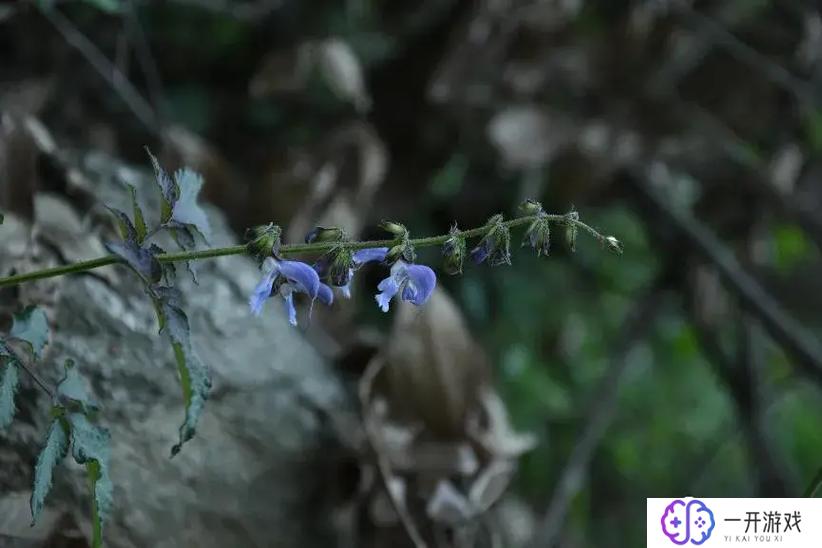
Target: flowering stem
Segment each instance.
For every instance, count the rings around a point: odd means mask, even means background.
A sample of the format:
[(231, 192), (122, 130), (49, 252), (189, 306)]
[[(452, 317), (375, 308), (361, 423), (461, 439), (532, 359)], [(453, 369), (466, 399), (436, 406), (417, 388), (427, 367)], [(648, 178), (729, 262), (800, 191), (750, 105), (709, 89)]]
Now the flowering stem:
[[(33, 281), (87, 271), (122, 262), (119, 258), (113, 255), (103, 257), (6, 277), (0, 279), (0, 288), (14, 286)], [(351, 250), (357, 250), (376, 247), (389, 247), (395, 244), (395, 239), (342, 242), (319, 242), (304, 244), (283, 244), (280, 249), (280, 254), (285, 256), (325, 252), (342, 245)], [(225, 256), (246, 254), (248, 248), (244, 245), (231, 246), (173, 253), (160, 254), (156, 256), (161, 263), (203, 259)], [(542, 218), (555, 223), (573, 224), (587, 232), (601, 243), (606, 243), (606, 238), (591, 226), (568, 215), (554, 214), (541, 214)], [(425, 247), (441, 245), (447, 241), (450, 234), (408, 240), (415, 247)], [(503, 222), (510, 229), (534, 221), (539, 215), (530, 215)], [(472, 238), (484, 235), (488, 227), (482, 226), (461, 232), (462, 237)]]

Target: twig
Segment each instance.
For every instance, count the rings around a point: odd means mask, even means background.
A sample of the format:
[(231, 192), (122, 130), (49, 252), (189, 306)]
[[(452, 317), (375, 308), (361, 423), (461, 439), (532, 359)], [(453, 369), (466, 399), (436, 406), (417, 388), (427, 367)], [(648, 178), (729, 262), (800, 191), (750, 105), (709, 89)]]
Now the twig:
[[(86, 271), (122, 262), (119, 258), (113, 255), (93, 259), (56, 267), (0, 278), (0, 287), (9, 287), (32, 281)], [(324, 242), (305, 244), (283, 244), (279, 252), (284, 256), (326, 252), (338, 246), (343, 246), (351, 250), (379, 247), (389, 247), (399, 242), (395, 240), (374, 240), (370, 241)], [(156, 256), (161, 263), (176, 262), (244, 254), (248, 252), (245, 245), (232, 246), (206, 249), (185, 252), (160, 254)], [(541, 217), (551, 222), (567, 224), (571, 223), (592, 236), (602, 245), (607, 245), (609, 240), (592, 227), (580, 221), (573, 215), (548, 214)], [(450, 234), (408, 240), (415, 247), (426, 247), (444, 244), (450, 237)], [(531, 215), (503, 222), (510, 229), (532, 222), (537, 216)], [(461, 232), (464, 238), (473, 238), (483, 235), (487, 230), (486, 225)]]
[(813, 91), (811, 85), (796, 77), (782, 66), (774, 62), (740, 40), (716, 21), (692, 9), (683, 2), (679, 7), (684, 16), (696, 24), (703, 26), (706, 30), (714, 35), (717, 42), (740, 60), (753, 68), (762, 72), (768, 80), (782, 87), (793, 94), (801, 104), (806, 105), (813, 104)]
[(537, 529), (531, 543), (535, 547), (545, 547), (553, 545), (561, 532), (567, 511), (573, 497), (578, 491), (594, 453), (612, 421), (619, 392), (618, 384), (630, 365), (628, 358), (634, 346), (652, 326), (661, 306), (660, 297), (666, 282), (667, 274), (661, 274), (651, 288), (639, 301), (629, 315), (617, 340), (608, 371), (601, 377), (592, 399), (593, 404), (582, 431), (578, 437), (555, 487), (548, 508)]
[(143, 125), (153, 134), (159, 134), (158, 122), (154, 111), (138, 91), (112, 62), (76, 27), (59, 11), (55, 8), (43, 7), (39, 2), (35, 4), (43, 15), (56, 29), (63, 37), (66, 42), (82, 54), (91, 65), (121, 97), (126, 105)]
[(820, 467), (816, 474), (807, 488), (803, 494), (803, 497), (808, 498), (815, 497), (822, 487), (822, 467)]
[(54, 392), (23, 360), (19, 358), (13, 359), (14, 363), (18, 364), (34, 381), (40, 388), (50, 396), (53, 401), (54, 397)]
[(364, 429), (369, 443), (377, 461), (377, 465), (383, 485), (394, 509), (398, 516), (408, 536), (416, 548), (426, 548), (427, 544), (422, 537), (413, 519), (390, 485), (392, 475), (391, 467), (381, 443), (381, 439), (379, 433), (375, 431), (375, 426), (373, 416), (371, 412), (371, 397), (374, 381), (386, 365), (384, 359), (378, 357), (371, 360), (362, 377), (359, 384), (359, 396), (362, 409)]
[(159, 72), (158, 67), (149, 42), (139, 18), (139, 14), (134, 0), (127, 1), (127, 12), (126, 20), (130, 33), (134, 36), (135, 50), (135, 55), (145, 77), (150, 99), (156, 113), (159, 118), (164, 94), (162, 81)]
[(811, 339), (803, 327), (788, 314), (782, 307), (762, 286), (754, 277), (747, 273), (732, 254), (711, 231), (687, 212), (679, 211), (659, 195), (642, 176), (635, 173), (625, 173), (627, 182), (635, 187), (648, 205), (664, 218), (665, 222), (673, 228), (686, 244), (716, 268), (728, 289), (738, 298), (742, 305), (758, 318), (771, 336), (795, 361), (801, 370), (822, 384), (822, 354), (815, 340)]
[(689, 314), (700, 344), (708, 359), (715, 367), (719, 376), (728, 388), (733, 399), (751, 457), (756, 465), (761, 496), (772, 497), (784, 497), (789, 495), (788, 485), (773, 453), (768, 446), (767, 437), (762, 426), (762, 409), (761, 400), (755, 388), (756, 382), (756, 369), (751, 362), (757, 358), (749, 352), (748, 344), (752, 343), (750, 331), (753, 327), (750, 320), (744, 321), (743, 332), (737, 358), (733, 358), (724, 351), (716, 335), (715, 330), (699, 317), (692, 306)]

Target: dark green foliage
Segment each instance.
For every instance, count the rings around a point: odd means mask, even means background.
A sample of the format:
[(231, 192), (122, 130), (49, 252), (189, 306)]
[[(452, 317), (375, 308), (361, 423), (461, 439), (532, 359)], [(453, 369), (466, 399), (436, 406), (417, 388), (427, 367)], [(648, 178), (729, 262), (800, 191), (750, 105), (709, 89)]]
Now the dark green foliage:
[(176, 455), (184, 443), (194, 436), (197, 422), (211, 388), (211, 378), (208, 370), (193, 350), (190, 339), (190, 328), (188, 319), (181, 307), (181, 295), (177, 289), (166, 287), (156, 287), (154, 291), (155, 308), (157, 312), (162, 334), (167, 336), (173, 348), (178, 370), (186, 408), (185, 420), (181, 426), (179, 443), (173, 446), (171, 454)]
[[(210, 391), (211, 381), (209, 371), (196, 354), (191, 346), (189, 321), (182, 307), (182, 294), (172, 285), (176, 280), (176, 268), (171, 262), (161, 263), (156, 257), (166, 252), (159, 246), (149, 242), (150, 236), (164, 230), (168, 231), (183, 250), (195, 249), (198, 238), (207, 242), (211, 234), (207, 216), (196, 200), (204, 182), (198, 174), (186, 168), (175, 172), (173, 179), (162, 168), (156, 158), (148, 151), (161, 197), (161, 208), (159, 225), (153, 229), (147, 228), (135, 188), (130, 187), (134, 221), (121, 211), (112, 210), (120, 223), (123, 241), (107, 243), (107, 247), (139, 275), (154, 305), (161, 333), (167, 337), (173, 349), (186, 409), (185, 418), (180, 428), (179, 442), (172, 447), (172, 456), (179, 452), (183, 444), (194, 436), (198, 419)], [(188, 270), (194, 275), (191, 262), (187, 261)]]
[(18, 385), (19, 379), (19, 374), (18, 367), (14, 359), (0, 354), (0, 432), (11, 424), (15, 411), (14, 399)]
[(95, 548), (102, 545), (102, 527), (111, 511), (113, 495), (113, 485), (109, 475), (110, 435), (108, 430), (92, 423), (84, 413), (67, 413), (67, 420), (70, 426), (72, 456), (77, 463), (86, 465), (92, 497), (93, 544)]
[(19, 313), (14, 315), (12, 328), (9, 334), (9, 337), (25, 342), (30, 348), (35, 357), (39, 358), (48, 340), (49, 332), (48, 324), (45, 312), (41, 309), (33, 306), (29, 306)]
[(68, 450), (68, 426), (61, 416), (52, 421), (42, 450), (38, 456), (35, 466), (33, 487), (30, 502), (32, 517), (32, 526), (36, 522), (43, 507), (45, 499), (51, 487), (54, 468), (66, 457)]

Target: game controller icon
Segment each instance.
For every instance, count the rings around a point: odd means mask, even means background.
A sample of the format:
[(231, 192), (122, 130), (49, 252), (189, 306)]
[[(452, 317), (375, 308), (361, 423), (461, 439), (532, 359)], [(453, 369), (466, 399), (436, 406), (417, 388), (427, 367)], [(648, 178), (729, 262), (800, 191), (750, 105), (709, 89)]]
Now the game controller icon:
[(713, 513), (702, 501), (695, 499), (686, 500), (676, 499), (667, 506), (660, 521), (663, 533), (675, 544), (683, 545), (689, 542), (694, 545), (701, 545), (710, 537), (715, 525)]

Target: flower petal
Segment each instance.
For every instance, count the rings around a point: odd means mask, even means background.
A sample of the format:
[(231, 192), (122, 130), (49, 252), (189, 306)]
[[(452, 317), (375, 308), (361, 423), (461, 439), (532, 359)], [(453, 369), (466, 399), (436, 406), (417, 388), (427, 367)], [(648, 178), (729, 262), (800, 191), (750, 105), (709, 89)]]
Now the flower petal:
[(381, 281), (378, 287), (379, 292), (375, 297), (379, 307), (384, 312), (388, 312), (389, 308), (389, 303), (399, 290), (400, 287), (393, 274)]
[(430, 297), (436, 285), (436, 276), (433, 270), (427, 266), (412, 264), (406, 267), (407, 281), (402, 294), (402, 299), (408, 301), (418, 306), (424, 304)]
[(331, 287), (321, 282), (318, 292), (317, 297), (322, 303), (330, 306), (333, 302), (334, 297)]
[[(351, 278), (349, 278), (349, 282), (344, 285), (339, 287), (340, 292), (346, 299), (350, 299), (351, 297)], [(352, 277), (353, 275), (353, 270), (352, 272)]]
[(490, 253), (487, 242), (484, 239), (481, 243), (470, 252), (472, 259), (476, 264), (479, 264), (486, 260)]
[(279, 268), (281, 275), (285, 277), (290, 283), (294, 285), (296, 290), (306, 293), (313, 299), (316, 298), (319, 290), (320, 282), (318, 274), (312, 267), (305, 263), (298, 261), (288, 261), (286, 260), (279, 263)]
[(289, 323), (293, 326), (297, 326), (297, 322), (296, 311), (293, 300), (293, 289), (286, 284), (282, 287), (281, 291), (285, 308), (288, 316)]
[(251, 294), (249, 301), (249, 305), (251, 313), (256, 316), (260, 315), (265, 301), (270, 297), (274, 282), (279, 273), (278, 264), (274, 260), (269, 258), (262, 265), (263, 276)]
[(384, 261), (389, 249), (388, 247), (379, 247), (375, 248), (368, 248), (359, 250), (354, 253), (352, 259), (357, 266), (370, 262), (380, 262)]

